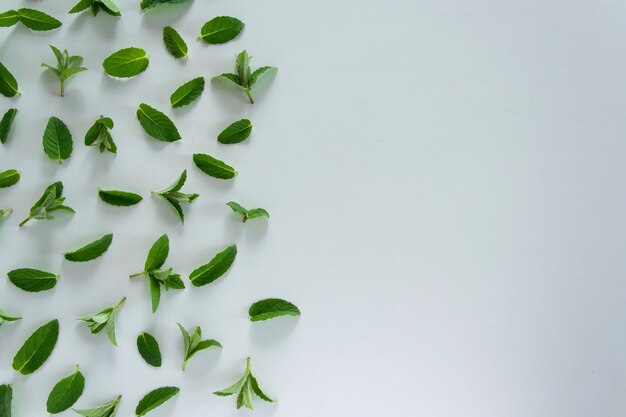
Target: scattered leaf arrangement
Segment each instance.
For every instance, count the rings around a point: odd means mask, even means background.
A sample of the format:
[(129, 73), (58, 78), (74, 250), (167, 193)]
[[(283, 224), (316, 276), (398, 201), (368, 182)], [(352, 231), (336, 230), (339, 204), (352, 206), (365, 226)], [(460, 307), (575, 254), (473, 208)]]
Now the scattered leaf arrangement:
[[(169, 253), (169, 237), (164, 233), (151, 247), (142, 271), (129, 276), (146, 278), (153, 312), (159, 307), (163, 290), (184, 290), (185, 285), (180, 275), (164, 265)], [(14, 356), (12, 367), (19, 374), (28, 375), (38, 370), (52, 354), (59, 336), (60, 322), (52, 319), (34, 331)], [(278, 69), (274, 67), (264, 66), (252, 71), (248, 53), (244, 50), (235, 57), (235, 73), (224, 73), (212, 79), (236, 87), (244, 93), (250, 103), (254, 103), (254, 89)], [(111, 54), (102, 63), (103, 70), (111, 77), (132, 78), (147, 70), (150, 58), (144, 49), (129, 46)], [(85, 388), (85, 377), (77, 364), (74, 371), (53, 386), (46, 402), (47, 413), (57, 414), (70, 409), (80, 398)], [(43, 133), (43, 151), (49, 159), (60, 164), (71, 156), (73, 149), (72, 133), (59, 117), (51, 116)], [(141, 102), (136, 115), (139, 123), (150, 137), (163, 142), (180, 141), (182, 137), (171, 118), (161, 111)], [(224, 275), (231, 267), (237, 256), (237, 247), (233, 244), (214, 255), (209, 262), (193, 270), (188, 278), (194, 288), (208, 285)], [(48, 185), (19, 227), (33, 220), (51, 220), (58, 211), (75, 212), (65, 202), (61, 181)], [(254, 395), (270, 403), (275, 401), (261, 390), (248, 358), (243, 376), (231, 386), (213, 393), (218, 396), (236, 395), (237, 408), (246, 407), (252, 410)], [(47, 31), (59, 28), (63, 22), (38, 10), (22, 8), (0, 13), (0, 27), (9, 27), (20, 23), (32, 31)], [(52, 290), (61, 279), (60, 275), (32, 268), (18, 268), (6, 273), (10, 282), (23, 291), (36, 293)], [(238, 37), (246, 25), (235, 17), (219, 16), (208, 21), (201, 27), (199, 39), (210, 45), (224, 44)], [(88, 69), (82, 66), (83, 58), (50, 45), (57, 64), (41, 64), (58, 78), (60, 97), (65, 96), (67, 80)], [(94, 335), (104, 331), (112, 344), (117, 347), (116, 324), (125, 296), (116, 304), (92, 315), (80, 317)], [(114, 127), (113, 118), (100, 115), (85, 134), (84, 144), (116, 155), (117, 147), (110, 132)], [(249, 318), (253, 322), (284, 316), (299, 316), (301, 311), (293, 304), (281, 299), (266, 299), (254, 303), (249, 309)], [(180, 221), (184, 223), (183, 204), (190, 204), (200, 195), (182, 192), (188, 174), (186, 169), (171, 186), (152, 193), (166, 201)], [(194, 354), (212, 348), (222, 348), (222, 344), (214, 339), (203, 339), (200, 326), (190, 331), (178, 323), (184, 348), (183, 371)], [(113, 234), (108, 234), (63, 255), (68, 262), (90, 262), (104, 255), (113, 242)], [(198, 170), (222, 181), (231, 179), (239, 173), (226, 163), (207, 154), (195, 153), (192, 159)], [(170, 101), (172, 109), (190, 105), (204, 93), (205, 77), (197, 77), (184, 83), (171, 94)], [(180, 393), (179, 387), (166, 386), (151, 390), (138, 403), (135, 410), (136, 416), (143, 416)], [(159, 368), (163, 360), (157, 339), (146, 331), (137, 336), (137, 350), (147, 364)], [(227, 145), (246, 141), (252, 132), (252, 123), (245, 118), (230, 124), (216, 137), (219, 143)], [(81, 0), (69, 10), (70, 14), (90, 11), (95, 16), (101, 11), (120, 18), (121, 12), (115, 0)], [(118, 207), (134, 206), (144, 198), (133, 192), (113, 189), (98, 189), (98, 197), (106, 204)], [(189, 59), (188, 47), (182, 36), (170, 25), (162, 29), (165, 48), (175, 59)], [(0, 62), (0, 94), (9, 98), (21, 95), (17, 79), (5, 65)], [(87, 417), (113, 417), (121, 400), (121, 395), (95, 408), (73, 409), (77, 414)], [(248, 209), (232, 200), (226, 204), (245, 222), (258, 218), (269, 218), (269, 213), (263, 208)], [(0, 119), (0, 143), (5, 144), (11, 136), (11, 129), (18, 112), (18, 108), (9, 108)], [(13, 386), (0, 384), (0, 417), (10, 417), (12, 412)], [(13, 168), (0, 172), (0, 188), (12, 187), (20, 181), (20, 173)], [(140, 7), (144, 11), (171, 4), (187, 3), (192, 0), (141, 0)], [(21, 317), (0, 310), (0, 325), (20, 321)], [(0, 208), (0, 220), (12, 212), (11, 208)]]

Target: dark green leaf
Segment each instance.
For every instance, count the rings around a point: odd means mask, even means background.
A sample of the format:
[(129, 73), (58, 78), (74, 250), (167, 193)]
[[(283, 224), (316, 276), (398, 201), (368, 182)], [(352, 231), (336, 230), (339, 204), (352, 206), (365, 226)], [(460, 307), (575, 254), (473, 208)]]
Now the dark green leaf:
[(0, 386), (0, 417), (11, 417), (12, 413), (12, 386), (5, 384)]
[(204, 90), (205, 85), (205, 81), (203, 77), (199, 77), (194, 79), (193, 79), (182, 85), (171, 95), (170, 100), (172, 107), (177, 108), (187, 105), (198, 99)]
[(73, 149), (73, 145), (71, 133), (63, 121), (56, 117), (51, 117), (48, 122), (43, 137), (43, 147), (45, 152), (49, 159), (57, 161), (60, 165), (64, 159), (65, 160), (69, 158)]
[(0, 93), (7, 97), (12, 97), (17, 94), (21, 94), (18, 90), (18, 85), (17, 81), (10, 71), (0, 62)]
[(162, 235), (162, 236), (158, 238), (156, 242), (152, 245), (145, 263), (144, 269), (146, 272), (150, 272), (159, 269), (165, 262), (168, 256), (169, 250), (169, 239), (166, 233)]
[(143, 11), (147, 11), (147, 10), (157, 6), (164, 5), (170, 5), (190, 2), (191, 0), (142, 0), (140, 6)]
[(116, 206), (131, 206), (136, 204), (140, 202), (143, 198), (139, 195), (134, 193), (122, 191), (114, 190), (105, 190), (99, 189), (99, 196), (101, 200), (108, 204)]
[(141, 125), (148, 135), (158, 140), (166, 142), (172, 142), (180, 140), (181, 137), (174, 123), (163, 113), (147, 105), (142, 103), (137, 110), (137, 117)]
[(300, 316), (300, 310), (293, 304), (285, 300), (279, 299), (266, 299), (254, 303), (249, 309), (250, 320), (254, 322), (265, 320), (287, 315), (294, 316)]
[(206, 154), (193, 154), (193, 160), (196, 166), (202, 171), (208, 175), (216, 178), (223, 179), (230, 179), (234, 177), (238, 172), (232, 167), (219, 160), (216, 159)]
[(252, 129), (252, 125), (249, 119), (242, 119), (231, 124), (218, 135), (218, 141), (223, 144), (232, 144), (239, 143), (245, 140), (250, 136)]
[(64, 411), (71, 407), (80, 397), (83, 393), (85, 382), (84, 377), (77, 367), (74, 373), (58, 382), (53, 388), (48, 397), (46, 406), (49, 413), (56, 414)]
[(59, 330), (59, 324), (58, 320), (52, 320), (35, 331), (26, 341), (16, 354), (13, 360), (12, 368), (24, 375), (31, 374), (41, 367), (49, 357), (54, 349), (58, 338)]
[(99, 257), (107, 251), (111, 243), (113, 238), (113, 234), (107, 234), (101, 238), (75, 251), (68, 253), (64, 255), (65, 259), (74, 262), (83, 262), (90, 261)]
[(235, 38), (241, 33), (245, 26), (243, 22), (233, 17), (221, 16), (212, 19), (204, 24), (201, 30), (200, 38), (209, 44), (223, 44)]
[(11, 108), (5, 113), (0, 122), (0, 143), (5, 143), (8, 138), (14, 119), (18, 111), (16, 108)]
[(161, 387), (150, 392), (144, 396), (137, 406), (135, 411), (137, 416), (139, 417), (144, 415), (161, 405), (176, 395), (181, 390), (176, 387)]
[(90, 127), (85, 136), (84, 143), (88, 146), (98, 146), (101, 152), (107, 150), (115, 154), (117, 150), (117, 148), (109, 131), (114, 127), (114, 123), (112, 119), (108, 117), (101, 117)]
[(187, 45), (184, 40), (176, 30), (170, 26), (166, 26), (163, 30), (163, 38), (166, 48), (170, 53), (170, 54), (176, 58), (188, 57), (188, 49)]
[(214, 256), (214, 258), (207, 264), (196, 269), (190, 274), (189, 278), (194, 286), (199, 287), (211, 283), (226, 273), (233, 263), (237, 254), (237, 249), (236, 245), (231, 245), (221, 252)]
[(8, 10), (8, 11), (1, 13), (0, 14), (0, 27), (9, 27), (14, 25), (18, 23), (20, 19), (19, 18), (19, 13), (15, 10)]
[(58, 28), (62, 25), (62, 22), (53, 17), (42, 12), (37, 10), (26, 8), (22, 8), (18, 10), (21, 23), (25, 26), (32, 30), (39, 31), (46, 31)]
[(4, 188), (9, 187), (15, 184), (19, 181), (20, 177), (19, 171), (12, 169), (2, 172), (0, 172), (0, 188)]
[(162, 362), (161, 352), (160, 351), (159, 346), (156, 340), (153, 336), (146, 332), (144, 332), (138, 336), (137, 341), (137, 345), (139, 353), (148, 364), (155, 367), (160, 367)]
[(150, 294), (151, 298), (151, 305), (152, 311), (154, 314), (157, 310), (160, 303), (161, 291), (161, 284), (152, 274), (148, 274)]
[(55, 287), (60, 276), (49, 272), (28, 268), (22, 268), (13, 270), (7, 273), (9, 279), (14, 285), (23, 290), (29, 292), (39, 292), (48, 290)]
[(77, 413), (85, 417), (114, 417), (115, 414), (120, 401), (122, 397), (120, 394), (116, 399), (105, 404), (99, 407), (91, 409), (72, 409)]
[(103, 63), (103, 67), (106, 73), (111, 76), (121, 78), (127, 78), (135, 76), (144, 71), (145, 71), (149, 64), (148, 56), (144, 50), (139, 48), (131, 47), (117, 51), (105, 59)]

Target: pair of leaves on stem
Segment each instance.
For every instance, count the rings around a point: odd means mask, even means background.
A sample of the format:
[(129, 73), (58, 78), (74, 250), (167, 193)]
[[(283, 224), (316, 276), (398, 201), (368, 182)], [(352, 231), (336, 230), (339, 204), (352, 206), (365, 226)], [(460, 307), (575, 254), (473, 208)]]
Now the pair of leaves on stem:
[(187, 363), (196, 353), (211, 348), (211, 347), (222, 348), (222, 345), (217, 341), (213, 339), (202, 340), (202, 330), (198, 325), (191, 335), (181, 324), (177, 324), (180, 330), (183, 338), (184, 346), (184, 358), (182, 367), (183, 371), (186, 369)]
[(47, 14), (38, 10), (27, 8), (23, 8), (16, 10), (9, 10), (0, 14), (0, 27), (10, 27), (18, 23), (21, 23), (28, 28), (35, 31), (46, 31), (58, 28), (62, 25), (62, 22)]
[(206, 22), (201, 29), (200, 39), (209, 44), (223, 44), (235, 38), (243, 31), (245, 24), (241, 21), (233, 17), (225, 16), (218, 16)]
[(262, 217), (270, 218), (270, 214), (263, 208), (257, 208), (248, 210), (242, 206), (238, 203), (231, 201), (226, 204), (236, 213), (242, 215), (243, 221), (244, 223), (251, 219)]
[(144, 49), (133, 47), (129, 47), (113, 53), (103, 61), (103, 68), (108, 75), (118, 78), (129, 78), (137, 75), (146, 70), (149, 64), (149, 58)]
[[(13, 122), (18, 111), (16, 108), (12, 108), (7, 110), (0, 121), (0, 143), (4, 143), (7, 141)], [(2, 84), (0, 80), (0, 87)], [(1, 70), (0, 73), (1, 75)]]
[(75, 75), (79, 73), (87, 70), (87, 68), (80, 66), (83, 60), (82, 56), (70, 56), (67, 50), (61, 51), (53, 45), (49, 45), (57, 60), (57, 64), (56, 68), (50, 65), (43, 63), (41, 65), (51, 71), (58, 79), (60, 83), (60, 96), (63, 97), (64, 93), (65, 82)]
[(85, 135), (84, 144), (88, 146), (98, 146), (99, 150), (101, 153), (106, 150), (114, 154), (117, 154), (117, 148), (111, 135), (109, 130), (114, 128), (114, 123), (112, 119), (108, 117), (101, 116), (90, 128)]
[(114, 346), (117, 346), (116, 335), (116, 322), (118, 313), (121, 306), (125, 302), (126, 298), (124, 297), (114, 306), (105, 309), (94, 315), (81, 317), (78, 319), (87, 322), (92, 334), (96, 334), (105, 329), (108, 338)]
[(121, 13), (116, 3), (112, 0), (81, 0), (69, 10), (68, 14), (78, 13), (88, 9), (91, 9), (93, 15), (96, 16), (100, 10), (102, 10), (110, 15), (120, 17)]
[(31, 374), (40, 368), (47, 360), (53, 351), (58, 339), (59, 331), (59, 324), (58, 320), (53, 320), (40, 327), (29, 337), (18, 351), (14, 357), (12, 365), (13, 369), (23, 375)]
[[(22, 319), (22, 317), (16, 316), (11, 316), (4, 312), (5, 311), (0, 310), (0, 326), (5, 322), (13, 322), (18, 321)], [(0, 415), (1, 417), (1, 413)]]
[(178, 130), (172, 121), (166, 115), (159, 111), (144, 103), (140, 104), (136, 114), (139, 121), (146, 133), (155, 139), (165, 142), (174, 142), (182, 139)]
[(99, 189), (99, 196), (101, 200), (110, 205), (119, 206), (131, 206), (139, 203), (143, 198), (139, 195), (131, 192), (115, 190), (107, 190)]
[(179, 393), (180, 389), (177, 387), (162, 387), (151, 391), (142, 398), (138, 404), (135, 410), (136, 416), (139, 417), (143, 416), (166, 402), (172, 398)]
[(250, 358), (247, 358), (246, 370), (241, 378), (232, 385), (220, 391), (214, 392), (215, 395), (222, 396), (228, 396), (236, 394), (237, 396), (237, 407), (238, 409), (244, 406), (249, 409), (253, 409), (253, 396), (255, 395), (265, 401), (269, 402), (273, 402), (275, 401), (262, 391), (256, 378), (253, 374), (251, 370)]
[(72, 409), (77, 413), (85, 417), (114, 417), (122, 397), (120, 394), (117, 398), (98, 407), (90, 409)]
[(167, 201), (182, 223), (184, 223), (184, 213), (180, 204), (183, 203), (192, 203), (200, 194), (185, 194), (180, 191), (185, 183), (187, 176), (187, 172), (185, 169), (178, 179), (168, 187), (160, 191), (153, 191), (153, 194), (160, 196)]
[(75, 404), (82, 394), (84, 390), (85, 383), (85, 379), (77, 364), (74, 373), (62, 379), (54, 386), (49, 395), (47, 400), (46, 407), (49, 414), (58, 414), (68, 409)]
[(213, 78), (213, 80), (222, 81), (239, 88), (246, 94), (250, 103), (254, 103), (254, 99), (252, 95), (252, 90), (258, 82), (277, 71), (277, 67), (267, 66), (261, 67), (252, 72), (249, 65), (251, 57), (248, 54), (246, 50), (244, 50), (236, 57), (236, 73), (225, 73)]
[(63, 121), (58, 118), (53, 116), (48, 121), (43, 137), (43, 146), (44, 152), (48, 157), (50, 159), (56, 161), (60, 164), (65, 160), (69, 158), (73, 150), (73, 143), (71, 134), (68, 128)]
[(72, 262), (85, 262), (93, 260), (103, 255), (107, 251), (113, 240), (113, 234), (107, 234), (101, 238), (84, 246), (79, 249), (64, 254), (65, 259)]
[(169, 254), (169, 238), (165, 233), (153, 244), (148, 254), (143, 271), (130, 275), (132, 277), (144, 276), (148, 278), (151, 298), (152, 312), (156, 312), (160, 303), (161, 291), (162, 285), (166, 289), (184, 289), (185, 285), (181, 279), (179, 274), (173, 273), (172, 268), (162, 268)]
[(28, 292), (40, 292), (49, 290), (55, 287), (61, 275), (58, 275), (48, 272), (30, 268), (20, 268), (8, 272), (7, 275), (12, 284), (21, 289)]
[(12, 97), (16, 95), (22, 95), (18, 89), (18, 82), (10, 71), (0, 62), (0, 93), (7, 97)]
[(57, 211), (66, 211), (74, 213), (73, 209), (63, 204), (66, 198), (62, 197), (63, 187), (62, 182), (57, 182), (48, 186), (38, 201), (31, 207), (29, 216), (18, 225), (21, 227), (32, 219), (43, 220), (53, 219), (53, 217), (50, 213)]
[(20, 177), (20, 175), (18, 171), (14, 169), (9, 169), (9, 170), (2, 172), (0, 172), (0, 188), (6, 188), (11, 186), (15, 184), (19, 181)]

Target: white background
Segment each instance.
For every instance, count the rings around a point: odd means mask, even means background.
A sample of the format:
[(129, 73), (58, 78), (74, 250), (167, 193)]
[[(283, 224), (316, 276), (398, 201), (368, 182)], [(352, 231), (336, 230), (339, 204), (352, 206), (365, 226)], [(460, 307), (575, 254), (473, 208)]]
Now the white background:
[[(0, 169), (19, 168), (23, 179), (13, 188), (0, 190), (0, 205), (16, 211), (0, 223), (0, 264), (2, 273), (23, 266), (61, 273), (56, 289), (42, 294), (24, 293), (5, 280), (0, 283), (0, 308), (25, 317), (21, 322), (0, 327), (0, 382), (15, 384), (14, 417), (43, 416), (50, 387), (80, 362), (88, 383), (77, 407), (92, 407), (123, 393), (119, 416), (131, 416), (140, 397), (161, 385), (180, 385), (182, 394), (151, 414), (155, 417), (253, 415), (235, 408), (235, 400), (210, 394), (239, 378), (249, 354), (263, 386), (279, 400), (275, 405), (257, 401), (254, 415), (279, 417), (414, 416), (618, 417), (626, 414), (626, 266), (625, 85), (626, 7), (622, 1), (530, 0), (205, 1), (141, 14), (136, 1), (119, 0), (124, 17), (66, 15), (73, 2), (6, 0), (3, 7), (37, 7), (63, 20), (61, 30), (38, 34), (19, 27), (0, 30), (0, 60), (17, 76), (23, 96), (2, 101), (2, 109), (20, 108), (9, 142), (0, 147)], [(164, 294), (158, 313), (150, 313), (147, 282), (128, 280), (127, 275), (141, 268), (150, 245), (164, 232), (171, 237), (168, 263), (185, 277), (227, 245), (236, 242), (240, 253), (230, 273), (212, 285)], [(210, 77), (233, 69), (235, 54), (245, 48), (253, 55), (252, 66), (276, 65), (280, 72), (252, 106), (239, 91), (209, 83), (201, 99), (187, 108), (171, 110), (168, 97), (178, 85), (197, 76)], [(25, 378), (10, 369), (12, 356), (30, 333), (53, 317), (61, 321), (60, 341), (49, 361), (36, 373)], [(62, 179), (68, 203), (77, 213), (16, 227), (47, 184)], [(125, 82), (105, 76), (100, 63), (112, 52), (130, 45), (147, 49), (151, 63), (146, 72)], [(62, 167), (44, 157), (40, 140), (48, 117), (62, 117), (73, 133), (76, 149)], [(171, 115), (184, 139), (165, 145), (147, 137), (137, 122), (134, 110), (143, 101)], [(57, 81), (38, 65), (54, 61), (48, 42), (84, 57), (89, 70), (69, 81), (64, 99), (57, 96)], [(216, 15), (234, 15), (248, 24), (240, 38), (222, 46), (207, 46), (195, 40), (203, 23)], [(128, 297), (118, 321), (118, 349), (74, 319), (113, 304), (124, 295)], [(169, 185), (185, 168), (190, 171), (185, 190), (202, 195), (185, 209), (187, 221), (183, 227), (165, 204), (148, 193)], [(300, 306), (303, 316), (253, 324), (246, 318), (249, 304), (264, 297), (284, 297)], [(182, 343), (176, 323), (203, 328), (205, 336), (221, 341), (225, 349), (203, 352), (191, 360), (187, 372), (181, 373)], [(85, 132), (101, 113), (114, 119), (117, 157), (81, 145)], [(193, 152), (206, 152), (233, 165), (241, 173), (229, 183), (199, 173), (190, 160)], [(113, 231), (114, 242), (104, 257), (84, 265), (65, 262), (60, 255)], [(158, 337), (165, 360), (162, 369), (149, 368), (137, 354), (135, 339), (145, 329)], [(243, 117), (251, 119), (255, 128), (247, 144), (220, 146), (214, 138), (228, 124)], [(146, 200), (131, 209), (107, 206), (97, 199), (97, 186), (140, 192)], [(160, 36), (164, 24), (177, 27), (190, 46), (189, 61), (175, 61), (165, 50)], [(224, 204), (229, 200), (269, 209), (273, 218), (241, 224)]]

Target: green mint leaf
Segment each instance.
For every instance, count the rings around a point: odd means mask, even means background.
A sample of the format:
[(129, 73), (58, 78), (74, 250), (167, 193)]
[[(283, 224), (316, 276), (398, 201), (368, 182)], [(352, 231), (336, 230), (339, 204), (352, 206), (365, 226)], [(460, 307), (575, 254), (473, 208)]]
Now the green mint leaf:
[(2, 172), (0, 172), (0, 188), (6, 188), (11, 186), (15, 184), (19, 181), (20, 177), (19, 171), (12, 169)]
[(26, 8), (17, 9), (21, 23), (28, 28), (35, 31), (46, 31), (58, 28), (58, 27), (62, 26), (62, 22), (51, 16), (38, 10)]
[(250, 135), (252, 131), (252, 125), (249, 119), (242, 119), (231, 124), (220, 133), (217, 138), (218, 141), (223, 144), (234, 144), (239, 143), (247, 139)]
[(5, 216), (7, 216), (12, 213), (13, 210), (9, 208), (10, 209), (0, 209), (0, 219), (1, 219)]
[(79, 399), (83, 392), (85, 383), (85, 379), (78, 366), (76, 366), (75, 372), (67, 377), (59, 381), (52, 389), (48, 397), (46, 405), (48, 413), (57, 414), (66, 410), (72, 406)]
[(8, 10), (8, 11), (1, 13), (0, 14), (0, 27), (9, 27), (13, 26), (19, 22), (19, 13), (15, 10)]
[[(18, 321), (22, 319), (22, 317), (15, 316), (11, 316), (5, 313), (4, 311), (0, 310), (0, 324), (1, 326), (3, 322), (11, 322)], [(0, 417), (2, 417), (2, 415), (0, 412)]]
[(178, 387), (161, 387), (150, 392), (143, 397), (138, 404), (135, 411), (136, 415), (140, 417), (144, 415), (163, 404), (176, 395), (177, 395), (180, 390)]
[(171, 289), (182, 289), (186, 288), (182, 280), (178, 274), (171, 274), (167, 276), (167, 278), (162, 281), (164, 286), (165, 286), (166, 290)]
[(60, 83), (60, 96), (64, 97), (64, 90), (65, 82), (78, 73), (88, 69), (79, 65), (82, 63), (83, 58), (79, 56), (70, 56), (67, 50), (61, 51), (53, 45), (49, 45), (57, 60), (56, 68), (50, 65), (43, 63), (41, 65), (49, 69), (58, 79)]
[(180, 176), (172, 185), (161, 191), (153, 191), (153, 194), (163, 197), (170, 205), (183, 224), (184, 222), (184, 214), (180, 205), (180, 203), (191, 203), (200, 195), (196, 194), (186, 194), (179, 191), (185, 183), (187, 175), (187, 173), (185, 169)]
[(254, 303), (249, 309), (250, 320), (254, 322), (266, 320), (282, 316), (298, 316), (301, 314), (299, 309), (293, 304), (285, 300), (279, 299), (266, 299)]
[(243, 221), (244, 223), (251, 219), (260, 217), (264, 217), (269, 218), (269, 213), (265, 209), (261, 208), (257, 208), (249, 210), (246, 209), (238, 203), (231, 201), (226, 204), (236, 213), (242, 215)]
[(247, 219), (243, 219), (245, 223), (247, 220), (256, 218), (263, 217), (269, 218), (271, 216), (269, 214), (265, 209), (261, 208), (256, 208), (248, 211)]
[(57, 161), (60, 165), (64, 159), (65, 160), (69, 158), (73, 149), (73, 145), (71, 133), (63, 121), (56, 117), (51, 117), (48, 122), (43, 137), (43, 145), (44, 151), (48, 158)]
[(39, 328), (29, 337), (15, 355), (12, 365), (13, 369), (23, 375), (31, 374), (40, 368), (44, 364), (51, 354), (55, 346), (58, 339), (59, 329), (59, 324), (58, 320), (53, 320)]
[(259, 68), (252, 73), (250, 80), (250, 88), (252, 88), (259, 82), (265, 78), (277, 72), (279, 70), (275, 67), (269, 66), (265, 66)]
[(276, 72), (278, 68), (267, 66), (259, 68), (252, 73), (249, 63), (251, 58), (244, 49), (236, 58), (236, 74), (224, 74), (214, 77), (213, 80), (220, 81), (225, 81), (232, 85), (236, 86), (243, 90), (251, 104), (254, 103), (254, 99), (252, 95), (252, 89), (260, 80)]
[(238, 203), (237, 203), (233, 201), (227, 203), (227, 204), (234, 212), (242, 215), (242, 216), (246, 217), (248, 213), (248, 210), (246, 209)]
[(228, 396), (237, 394), (237, 407), (238, 409), (244, 406), (249, 409), (253, 409), (253, 394), (257, 395), (261, 399), (268, 402), (273, 402), (275, 401), (262, 391), (257, 380), (251, 370), (250, 358), (247, 358), (247, 362), (246, 369), (242, 377), (232, 385), (220, 391), (214, 392), (215, 395), (220, 396)]
[(117, 149), (109, 130), (114, 128), (114, 123), (112, 119), (108, 117), (101, 116), (90, 128), (85, 135), (84, 144), (87, 146), (98, 146), (101, 153), (107, 150), (116, 155)]
[(111, 243), (113, 238), (113, 234), (108, 234), (93, 242), (86, 245), (75, 251), (64, 254), (65, 259), (69, 261), (76, 262), (84, 262), (93, 260), (103, 255), (108, 249)]
[(188, 47), (184, 40), (176, 30), (170, 26), (166, 26), (163, 30), (163, 38), (166, 48), (170, 54), (176, 58), (188, 58)]
[(39, 292), (49, 290), (55, 287), (60, 276), (52, 273), (30, 268), (19, 268), (11, 271), (7, 273), (9, 280), (17, 287), (28, 292)]
[(141, 125), (148, 135), (160, 141), (169, 142), (177, 141), (182, 139), (178, 130), (172, 121), (164, 114), (146, 104), (140, 104), (136, 114)]
[(117, 5), (113, 0), (97, 0), (104, 11), (111, 15), (118, 17), (121, 16), (121, 13), (118, 6)]
[(171, 96), (170, 100), (172, 107), (177, 108), (188, 105), (198, 99), (201, 95), (204, 90), (205, 85), (205, 81), (203, 77), (198, 77), (191, 80), (177, 88)]
[(156, 242), (152, 245), (145, 263), (144, 271), (149, 272), (157, 270), (164, 264), (168, 256), (169, 252), (169, 239), (166, 233), (158, 238)]
[(129, 78), (137, 75), (146, 70), (149, 64), (149, 58), (146, 52), (142, 49), (134, 47), (122, 49), (112, 54), (103, 61), (103, 68), (108, 75), (119, 78)]
[(198, 287), (212, 283), (226, 273), (232, 265), (237, 255), (237, 249), (236, 245), (231, 245), (221, 252), (214, 256), (212, 260), (207, 264), (198, 268), (191, 273), (189, 277), (190, 280), (194, 286)]
[(198, 153), (193, 155), (193, 160), (196, 166), (202, 171), (208, 175), (220, 179), (230, 179), (234, 177), (237, 173), (235, 169), (221, 161), (206, 154), (202, 154)]
[(122, 397), (120, 394), (116, 399), (105, 404), (99, 407), (91, 409), (72, 409), (77, 413), (85, 417), (114, 417), (118, 406)]
[(0, 143), (4, 143), (7, 141), (13, 122), (18, 111), (16, 108), (12, 108), (7, 110), (0, 121)]
[(96, 334), (104, 330), (111, 343), (115, 346), (117, 346), (116, 336), (115, 331), (117, 316), (120, 308), (126, 300), (125, 296), (115, 306), (109, 307), (92, 316), (86, 316), (80, 317), (77, 319), (87, 323), (92, 334)]
[(245, 25), (242, 21), (233, 17), (223, 16), (218, 16), (206, 22), (201, 29), (201, 33), (200, 38), (209, 44), (223, 44), (237, 37), (243, 30)]
[(11, 417), (12, 409), (12, 386), (7, 384), (3, 384), (5, 385), (0, 385), (0, 417)]
[(182, 325), (178, 323), (183, 339), (185, 352), (182, 369), (185, 370), (188, 361), (198, 352), (211, 348), (211, 347), (222, 348), (222, 345), (217, 341), (213, 339), (202, 340), (202, 332), (200, 326), (196, 327), (194, 333), (190, 336), (187, 330)]
[(193, 0), (142, 0), (140, 4), (141, 9), (145, 12), (146, 11), (152, 8), (163, 5), (172, 5), (177, 4), (186, 3)]
[(68, 206), (62, 205), (65, 199), (62, 196), (63, 186), (61, 182), (57, 182), (48, 186), (38, 201), (30, 208), (30, 215), (19, 224), (19, 228), (32, 219), (45, 220), (53, 219), (53, 217), (50, 213), (58, 210), (73, 212), (75, 211)]
[(0, 62), (0, 93), (7, 97), (11, 97), (22, 94), (18, 90), (18, 82), (9, 70)]
[(161, 293), (161, 284), (159, 280), (155, 278), (153, 274), (148, 274), (149, 285), (151, 304), (152, 313), (156, 312), (160, 303)]
[(134, 193), (122, 191), (114, 190), (104, 190), (100, 189), (98, 194), (101, 200), (108, 204), (116, 206), (131, 206), (139, 203), (143, 198), (139, 195)]
[(162, 359), (161, 354), (158, 343), (154, 337), (147, 332), (143, 332), (138, 336), (137, 341), (137, 347), (140, 354), (145, 361), (150, 365), (154, 367), (160, 367), (162, 363)]
[(213, 77), (212, 80), (217, 81), (221, 81), (232, 86), (234, 86), (244, 90), (238, 75), (236, 74), (229, 73), (225, 73), (218, 76)]
[(94, 0), (80, 0), (79, 2), (70, 9), (68, 13), (71, 14), (78, 13), (90, 8), (94, 3)]

